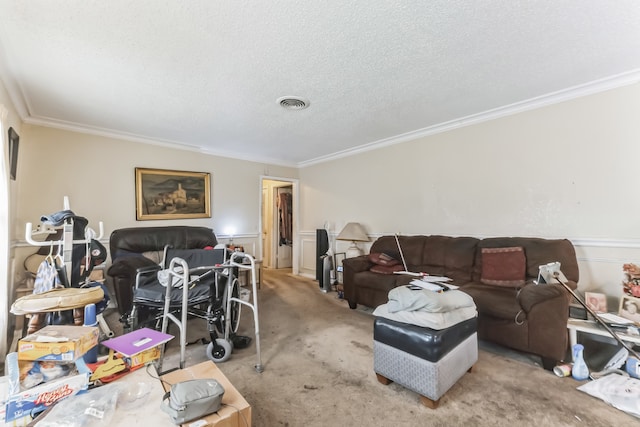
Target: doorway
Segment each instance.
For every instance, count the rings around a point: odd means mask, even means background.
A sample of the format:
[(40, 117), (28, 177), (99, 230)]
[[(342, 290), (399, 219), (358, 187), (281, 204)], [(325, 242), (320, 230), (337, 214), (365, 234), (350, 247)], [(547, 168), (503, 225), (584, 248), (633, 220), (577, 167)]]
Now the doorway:
[(297, 233), (297, 181), (284, 178), (262, 177), (261, 182), (261, 232), (263, 255), (263, 267), (267, 269), (292, 269), (293, 274), (297, 274), (297, 249), (296, 245)]

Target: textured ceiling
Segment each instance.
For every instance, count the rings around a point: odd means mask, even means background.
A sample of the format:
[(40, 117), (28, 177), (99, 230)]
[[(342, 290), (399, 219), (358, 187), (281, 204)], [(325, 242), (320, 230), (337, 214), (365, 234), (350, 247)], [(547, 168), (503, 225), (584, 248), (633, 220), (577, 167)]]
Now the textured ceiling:
[[(261, 1), (73, 0), (0, 0), (0, 76), (25, 122), (151, 142), (174, 144), (214, 154), (286, 165), (303, 166), (356, 151), (392, 143), (469, 122), (640, 80), (640, 0), (438, 1), (331, 0), (310, 2), (278, 0)], [(293, 111), (281, 108), (275, 100), (291, 94), (311, 100), (308, 109)]]

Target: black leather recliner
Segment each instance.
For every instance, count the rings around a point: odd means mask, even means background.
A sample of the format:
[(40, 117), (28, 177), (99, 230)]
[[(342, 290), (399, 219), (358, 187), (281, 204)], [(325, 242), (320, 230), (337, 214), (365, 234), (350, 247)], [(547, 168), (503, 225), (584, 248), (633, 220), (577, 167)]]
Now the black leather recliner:
[(164, 248), (168, 245), (174, 249), (202, 249), (208, 247), (215, 247), (218, 242), (213, 230), (207, 227), (185, 226), (161, 226), (157, 227), (136, 227), (119, 229), (112, 232), (109, 243), (111, 260), (111, 264), (106, 273), (112, 281), (118, 308), (121, 315), (128, 313), (132, 308), (133, 292), (137, 272), (139, 269), (157, 265), (162, 259)]

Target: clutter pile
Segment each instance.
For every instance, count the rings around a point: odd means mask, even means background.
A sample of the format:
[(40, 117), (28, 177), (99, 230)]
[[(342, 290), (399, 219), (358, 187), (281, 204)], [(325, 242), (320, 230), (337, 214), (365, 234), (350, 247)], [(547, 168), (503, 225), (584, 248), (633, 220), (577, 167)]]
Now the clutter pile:
[[(174, 337), (154, 331), (142, 329), (99, 344), (100, 332), (98, 326), (56, 325), (48, 325), (18, 341), (17, 351), (7, 354), (5, 362), (6, 376), (0, 378), (0, 423), (9, 423), (13, 425), (26, 425), (62, 400), (85, 394), (99, 394), (93, 391), (161, 357), (160, 346)], [(108, 356), (93, 360), (96, 348), (101, 344), (111, 349)], [(114, 394), (115, 389), (109, 393)]]
[[(624, 326), (623, 333), (629, 334), (631, 329), (626, 319), (635, 320), (624, 313), (625, 301), (640, 298), (640, 267), (632, 263), (625, 263), (622, 268), (624, 276), (622, 281), (623, 289), (619, 317), (608, 313), (598, 315), (585, 306), (601, 325), (605, 326), (622, 347), (606, 364), (600, 372), (590, 372), (583, 356), (584, 347), (579, 344), (573, 346), (573, 365), (558, 365), (553, 372), (560, 377), (565, 377), (571, 375), (575, 380), (583, 382), (577, 389), (594, 397), (602, 400), (614, 407), (634, 416), (640, 418), (640, 412), (638, 404), (640, 400), (640, 360), (636, 351), (619, 337), (615, 331), (616, 327)], [(618, 321), (626, 321), (618, 325)]]
[(4, 381), (7, 385), (6, 394), (2, 398), (6, 412), (4, 422), (16, 425), (25, 425), (41, 412), (60, 400), (84, 392), (88, 389), (91, 372), (82, 357), (90, 350), (97, 345), (99, 332), (97, 327), (89, 327), (69, 325), (49, 325), (32, 334), (21, 339), (18, 344), (18, 351), (10, 353), (6, 356), (5, 367), (7, 374)]

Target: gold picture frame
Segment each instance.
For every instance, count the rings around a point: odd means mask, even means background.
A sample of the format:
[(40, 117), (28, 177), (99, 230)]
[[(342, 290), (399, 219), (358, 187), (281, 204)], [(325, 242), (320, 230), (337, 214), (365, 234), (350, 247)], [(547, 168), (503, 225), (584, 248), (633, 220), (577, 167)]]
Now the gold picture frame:
[(210, 193), (210, 174), (205, 172), (193, 172), (159, 169), (135, 168), (136, 220), (145, 220), (189, 219), (200, 218), (211, 218)]
[(606, 295), (602, 293), (592, 292), (585, 292), (585, 302), (588, 307), (597, 313), (607, 313), (607, 302)]

